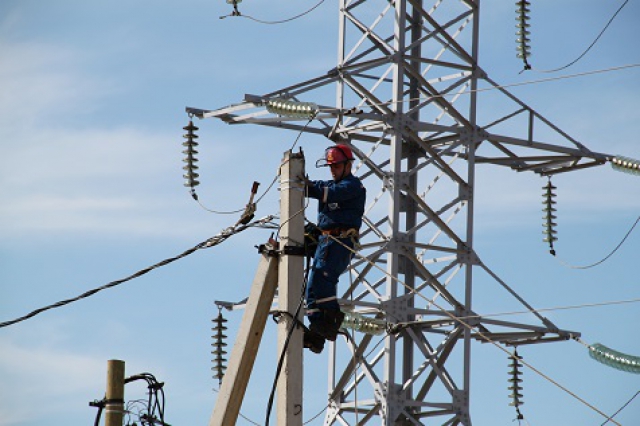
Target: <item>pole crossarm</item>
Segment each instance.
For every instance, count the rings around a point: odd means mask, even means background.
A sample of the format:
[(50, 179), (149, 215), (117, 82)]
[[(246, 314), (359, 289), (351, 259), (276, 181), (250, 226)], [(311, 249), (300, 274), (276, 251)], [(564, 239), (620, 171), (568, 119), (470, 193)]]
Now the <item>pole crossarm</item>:
[[(561, 329), (533, 309), (518, 293), (482, 264), (474, 249), (474, 202), (476, 165), (508, 167), (516, 171), (547, 175), (590, 168), (609, 162), (613, 156), (590, 150), (490, 78), (478, 63), (480, 1), (468, 0), (339, 0), (338, 59), (324, 74), (262, 95), (245, 95), (243, 102), (214, 110), (187, 108), (188, 113), (199, 118), (217, 118), (229, 124), (255, 124), (317, 135), (322, 143), (349, 143), (357, 159), (354, 168), (367, 188), (369, 196), (358, 246), (346, 275), (341, 278), (339, 301), (343, 308), (388, 323), (387, 333), (378, 337), (354, 332), (329, 346), (328, 406), (324, 426), (372, 423), (376, 417), (383, 426), (414, 424), (470, 425), (471, 342), (480, 341), (512, 346), (561, 341), (580, 334)], [(532, 312), (525, 322), (494, 321), (482, 316), (482, 309), (473, 303), (475, 271), (511, 295), (508, 299)], [(308, 114), (291, 115), (272, 107), (277, 102), (307, 102), (317, 106)]]

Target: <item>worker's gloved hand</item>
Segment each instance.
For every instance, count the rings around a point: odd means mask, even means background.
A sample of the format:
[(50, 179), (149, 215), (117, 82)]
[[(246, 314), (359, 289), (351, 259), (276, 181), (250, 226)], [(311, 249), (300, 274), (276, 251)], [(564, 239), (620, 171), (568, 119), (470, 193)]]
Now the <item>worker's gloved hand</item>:
[(311, 185), (311, 181), (308, 177), (308, 175), (302, 175), (298, 176), (298, 177), (302, 183), (303, 182), (305, 186), (309, 186)]

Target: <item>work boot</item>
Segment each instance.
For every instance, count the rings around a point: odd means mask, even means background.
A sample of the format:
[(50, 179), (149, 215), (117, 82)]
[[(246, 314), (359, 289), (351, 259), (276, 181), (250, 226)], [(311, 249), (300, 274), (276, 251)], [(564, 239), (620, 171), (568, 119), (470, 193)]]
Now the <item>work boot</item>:
[(303, 347), (309, 349), (313, 352), (318, 354), (321, 353), (324, 347), (325, 339), (320, 335), (315, 332), (311, 331), (305, 327), (303, 335)]
[(311, 332), (314, 332), (330, 341), (335, 341), (343, 320), (344, 318), (344, 313), (339, 310), (321, 310), (322, 317), (315, 320), (310, 324), (309, 328)]

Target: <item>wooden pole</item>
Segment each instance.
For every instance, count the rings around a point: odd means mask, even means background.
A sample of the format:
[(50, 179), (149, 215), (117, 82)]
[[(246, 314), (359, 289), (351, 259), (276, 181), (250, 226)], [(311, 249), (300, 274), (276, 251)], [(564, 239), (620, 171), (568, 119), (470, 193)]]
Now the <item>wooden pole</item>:
[[(285, 349), (285, 344), (292, 320), (289, 316), (283, 316), (284, 320), (280, 322), (278, 332), (278, 355), (284, 350), (284, 359), (277, 386), (277, 425), (282, 426), (302, 426), (302, 401), (303, 391), (302, 387), (303, 363), (303, 332), (297, 325)], [(289, 151), (285, 153), (280, 172), (281, 180), (280, 185), (281, 193), (280, 216), (281, 220), (280, 237), (280, 248), (286, 254), (286, 246), (300, 248), (304, 246), (304, 186), (300, 178), (304, 173), (304, 156), (301, 150), (297, 155)], [(304, 273), (304, 256), (281, 254), (279, 263), (278, 298), (280, 310), (294, 315), (300, 302)], [(300, 309), (298, 321), (303, 321), (304, 309)]]
[(124, 361), (116, 360), (109, 360), (107, 366), (107, 385), (106, 392), (105, 415), (105, 426), (122, 426), (124, 414), (124, 395), (125, 373), (125, 365)]

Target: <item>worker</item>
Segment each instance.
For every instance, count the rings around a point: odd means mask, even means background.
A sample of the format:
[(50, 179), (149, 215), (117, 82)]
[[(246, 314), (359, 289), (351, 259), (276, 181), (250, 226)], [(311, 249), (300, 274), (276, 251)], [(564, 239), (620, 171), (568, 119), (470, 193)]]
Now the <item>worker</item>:
[(366, 191), (360, 180), (352, 174), (353, 154), (349, 146), (341, 144), (327, 148), (323, 158), (316, 162), (316, 167), (329, 167), (333, 180), (310, 180), (304, 177), (307, 196), (318, 200), (318, 209), (317, 226), (320, 232), (306, 291), (307, 314), (310, 326), (304, 335), (304, 346), (316, 354), (322, 352), (326, 340), (335, 341), (344, 316), (337, 300), (337, 286), (339, 277), (347, 268), (353, 254), (352, 250), (358, 239), (366, 198)]

